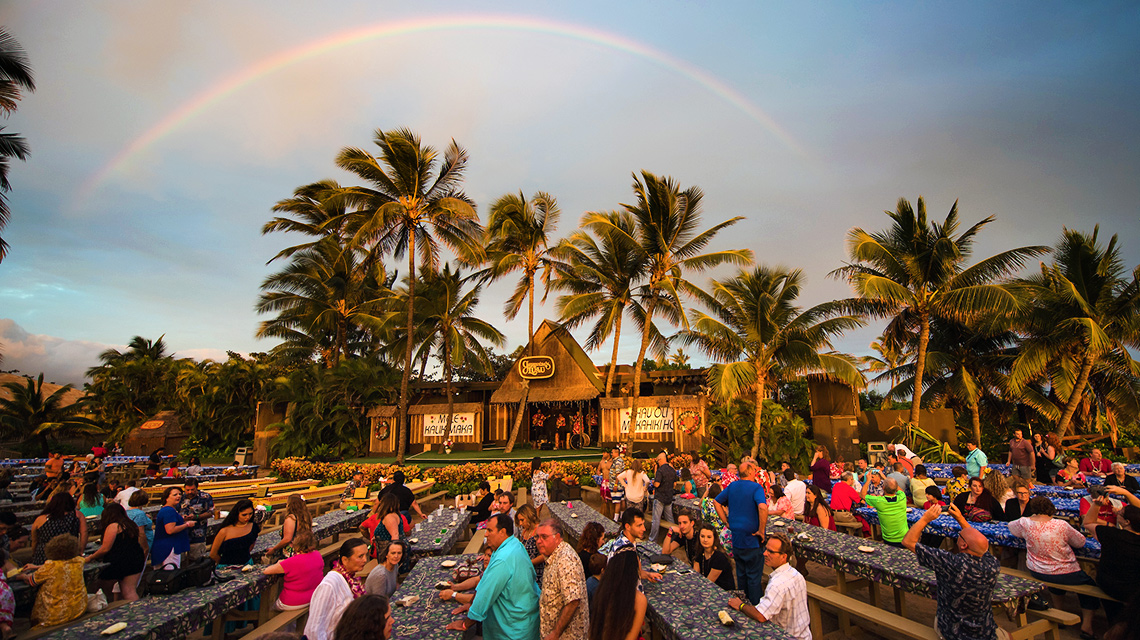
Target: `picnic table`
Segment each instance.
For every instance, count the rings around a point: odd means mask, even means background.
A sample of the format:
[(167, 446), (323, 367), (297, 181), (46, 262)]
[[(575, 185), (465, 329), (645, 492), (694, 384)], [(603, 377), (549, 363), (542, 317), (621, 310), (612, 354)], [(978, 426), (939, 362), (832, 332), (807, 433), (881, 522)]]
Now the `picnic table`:
[(572, 534), (575, 540), (580, 540), (583, 531), (587, 523), (594, 522), (601, 524), (607, 537), (615, 536), (619, 533), (620, 529), (617, 523), (601, 514), (581, 500), (569, 501), (571, 506), (567, 507), (567, 502), (547, 502), (547, 508), (552, 516), (557, 519), (568, 533)]
[[(335, 538), (344, 533), (356, 533), (368, 515), (366, 511), (360, 510), (351, 511), (339, 510), (334, 510), (313, 518), (312, 529), (315, 539), (320, 540), (330, 536)], [(281, 540), (281, 529), (258, 535), (251, 553), (255, 558), (259, 558)]]
[(409, 536), (409, 542), (413, 556), (417, 557), (441, 555), (450, 551), (467, 533), (472, 515), (470, 511), (442, 507), (428, 514), (428, 518), (417, 523)]
[[(370, 493), (368, 498), (355, 499), (351, 498), (343, 500), (341, 506), (355, 506), (361, 508), (370, 508), (382, 489), (374, 493)], [(416, 496), (427, 491), (436, 484), (434, 480), (430, 481), (417, 481), (406, 483), (405, 486)], [(391, 480), (387, 480), (382, 484), (386, 485), (390, 484)]]
[[(102, 630), (119, 622), (127, 623), (127, 628), (114, 636), (116, 640), (169, 640), (183, 638), (265, 591), (272, 584), (280, 579), (279, 575), (265, 575), (261, 566), (244, 574), (238, 566), (217, 571), (230, 580), (206, 588), (190, 588), (169, 596), (148, 596), (135, 602), (110, 609), (73, 625), (42, 637), (58, 640), (83, 640), (99, 636)], [(272, 598), (261, 597), (261, 620), (267, 620), (272, 614)], [(215, 631), (221, 631), (221, 624), (215, 626)]]
[(450, 560), (460, 564), (477, 559), (477, 555), (453, 555), (419, 561), (393, 594), (392, 600), (415, 595), (420, 600), (407, 607), (393, 606), (391, 612), (394, 621), (393, 636), (405, 640), (458, 640), (464, 637), (464, 632), (444, 629), (448, 624), (460, 618), (450, 612), (458, 606), (454, 601), (441, 601), (434, 585), (440, 581), (453, 581), (452, 569), (442, 567), (440, 563)]
[[(972, 526), (984, 535), (993, 544), (1010, 548), (1025, 549), (1025, 540), (1009, 533), (1008, 523), (992, 521), (987, 523), (971, 523)], [(924, 532), (947, 537), (957, 537), (961, 527), (950, 515), (942, 515), (927, 525)], [(1080, 559), (1091, 560), (1099, 560), (1101, 551), (1099, 541), (1087, 537), (1085, 546), (1074, 550), (1075, 555)], [(857, 507), (852, 511), (874, 525), (879, 523), (877, 512), (871, 507)], [(919, 520), (924, 512), (920, 509), (908, 508), (907, 520), (912, 525)]]

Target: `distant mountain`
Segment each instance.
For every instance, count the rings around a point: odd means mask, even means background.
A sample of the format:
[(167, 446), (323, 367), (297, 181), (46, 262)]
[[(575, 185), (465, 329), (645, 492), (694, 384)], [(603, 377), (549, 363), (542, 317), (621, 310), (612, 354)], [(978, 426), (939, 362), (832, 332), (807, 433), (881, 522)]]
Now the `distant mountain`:
[[(9, 399), (13, 396), (3, 385), (12, 382), (25, 385), (29, 376), (18, 375), (7, 373), (0, 373), (0, 398), (5, 399)], [(85, 395), (82, 389), (72, 389), (65, 394), (62, 404), (65, 406), (70, 405), (76, 402)], [(43, 388), (43, 393), (49, 395), (66, 385), (53, 384), (45, 381)]]

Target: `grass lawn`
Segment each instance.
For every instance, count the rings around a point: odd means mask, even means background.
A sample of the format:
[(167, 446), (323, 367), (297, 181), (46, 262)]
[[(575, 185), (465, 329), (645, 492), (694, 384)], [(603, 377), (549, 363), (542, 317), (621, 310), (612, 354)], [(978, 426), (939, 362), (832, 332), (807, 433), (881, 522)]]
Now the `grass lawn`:
[[(593, 448), (555, 451), (517, 448), (509, 454), (505, 454), (501, 449), (477, 451), (456, 451), (449, 455), (435, 451), (406, 455), (406, 463), (426, 467), (437, 467), (472, 462), (477, 463), (501, 460), (530, 460), (536, 456), (542, 457), (543, 461), (558, 460), (571, 460), (600, 461), (603, 449)], [(348, 459), (344, 462), (374, 464), (378, 463), (393, 464), (397, 458), (393, 457), (365, 457)]]

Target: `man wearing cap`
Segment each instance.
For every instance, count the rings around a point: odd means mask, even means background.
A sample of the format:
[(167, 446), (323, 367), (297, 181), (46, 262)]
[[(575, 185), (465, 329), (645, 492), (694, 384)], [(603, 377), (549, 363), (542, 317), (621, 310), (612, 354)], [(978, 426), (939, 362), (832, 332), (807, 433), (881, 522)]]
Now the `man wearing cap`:
[(919, 540), (926, 526), (942, 514), (942, 505), (934, 504), (909, 530), (903, 540), (903, 546), (915, 551), (919, 564), (935, 572), (937, 583), (936, 629), (944, 640), (955, 640), (967, 638), (994, 638), (999, 631), (992, 612), (992, 599), (1000, 570), (1000, 561), (990, 553), (988, 540), (967, 521), (956, 506), (951, 505), (947, 508), (961, 528), (956, 541), (958, 554), (921, 544)]

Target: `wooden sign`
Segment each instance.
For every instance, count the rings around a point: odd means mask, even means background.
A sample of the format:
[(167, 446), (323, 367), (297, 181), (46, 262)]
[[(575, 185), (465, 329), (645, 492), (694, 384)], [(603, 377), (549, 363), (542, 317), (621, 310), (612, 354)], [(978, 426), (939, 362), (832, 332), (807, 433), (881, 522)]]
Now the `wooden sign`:
[(520, 359), (518, 365), (520, 376), (524, 379), (530, 380), (539, 379), (544, 379), (552, 377), (554, 373), (554, 362), (552, 358), (548, 356), (528, 356)]

